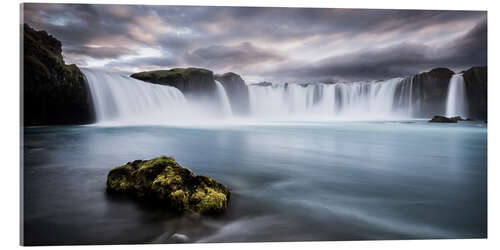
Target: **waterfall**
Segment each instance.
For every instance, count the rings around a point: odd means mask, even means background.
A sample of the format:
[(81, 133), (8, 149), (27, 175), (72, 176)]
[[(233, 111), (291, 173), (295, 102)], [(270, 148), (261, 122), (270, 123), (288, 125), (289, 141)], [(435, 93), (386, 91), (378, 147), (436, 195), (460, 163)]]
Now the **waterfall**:
[(229, 100), (228, 96), (223, 86), (220, 82), (216, 80), (215, 82), (216, 84), (216, 94), (220, 104), (221, 105), (223, 114), (225, 117), (232, 116), (231, 106)]
[(468, 117), (467, 102), (466, 91), (465, 86), (464, 79), (462, 74), (456, 74), (451, 77), (449, 84), (447, 97), (446, 112), (446, 116), (451, 117), (455, 116)]
[[(270, 86), (248, 85), (249, 113), (244, 116), (252, 119), (305, 120), (318, 120), (341, 119), (349, 120), (390, 119), (409, 119), (419, 112), (419, 97), (420, 93), (413, 82), (413, 77), (406, 78), (396, 78), (383, 81), (374, 81), (328, 84), (323, 83), (301, 84), (277, 84)], [(214, 94), (208, 96), (184, 95), (177, 88), (164, 85), (147, 83), (119, 74), (89, 69), (83, 69), (93, 101), (97, 119), (97, 123), (104, 124), (133, 125), (198, 124), (209, 121), (218, 123), (223, 119), (235, 118), (229, 97), (224, 86), (219, 81), (215, 81), (216, 88)], [(463, 77), (454, 76), (450, 82), (450, 93), (448, 99), (448, 110), (459, 115), (465, 115), (462, 107), (465, 107)]]
[[(410, 109), (413, 102), (412, 97), (412, 80), (406, 81), (402, 78), (395, 78), (385, 81), (378, 81), (330, 84), (279, 84), (271, 86), (263, 86), (253, 85), (249, 87), (250, 97), (250, 106), (251, 114), (256, 117), (271, 118), (289, 117), (298, 118), (334, 118), (359, 119), (412, 118)], [(401, 91), (397, 97), (397, 90)]]
[(183, 94), (177, 89), (172, 87), (154, 84), (148, 84), (138, 80), (122, 75), (87, 69), (82, 69), (87, 80), (93, 101), (98, 123), (133, 124), (151, 124), (164, 123), (181, 118), (190, 112), (189, 106)]
[(414, 117), (419, 110), (417, 105), (415, 105), (417, 102), (414, 93), (414, 76), (410, 77), (404, 78), (401, 82), (397, 84), (396, 88), (396, 92), (394, 93), (396, 102), (394, 104), (395, 108), (397, 112), (408, 117)]

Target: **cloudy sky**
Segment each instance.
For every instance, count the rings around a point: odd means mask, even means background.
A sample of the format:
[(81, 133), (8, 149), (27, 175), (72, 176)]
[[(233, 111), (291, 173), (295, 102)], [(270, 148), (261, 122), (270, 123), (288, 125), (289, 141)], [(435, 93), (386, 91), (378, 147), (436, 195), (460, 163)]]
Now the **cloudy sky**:
[(232, 71), (240, 74), (249, 82), (265, 80), (280, 81), (359, 80), (374, 80), (414, 74), (437, 67), (448, 67), (458, 72), (471, 66), (487, 64), (487, 12), (471, 11), (433, 11), (395, 10), (272, 8), (115, 5), (35, 4), (24, 4), (24, 21), (37, 29), (45, 30), (63, 42), (63, 54), (67, 63), (75, 63), (82, 67), (96, 67), (129, 74), (140, 71), (190, 66), (207, 68), (217, 73)]

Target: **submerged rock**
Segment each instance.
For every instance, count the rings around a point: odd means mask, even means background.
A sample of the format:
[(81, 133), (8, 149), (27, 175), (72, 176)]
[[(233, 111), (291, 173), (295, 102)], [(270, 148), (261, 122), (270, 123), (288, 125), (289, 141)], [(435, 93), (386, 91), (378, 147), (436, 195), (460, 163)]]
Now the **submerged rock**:
[(460, 116), (454, 116), (456, 117), (451, 117), (449, 118), (457, 121), (466, 121), (466, 119), (464, 119)]
[(129, 193), (141, 198), (152, 198), (173, 211), (181, 213), (187, 211), (204, 214), (219, 214), (226, 211), (230, 197), (230, 193), (226, 186), (216, 181), (210, 177), (196, 175), (189, 169), (181, 166), (171, 157), (162, 156), (154, 159), (144, 161), (138, 160), (111, 169), (107, 178), (107, 190), (111, 192)]
[(176, 233), (175, 233), (169, 237), (169, 242), (176, 243), (185, 243), (189, 241), (190, 240), (188, 236), (184, 234)]
[(449, 118), (444, 116), (440, 116), (436, 115), (437, 116), (433, 116), (433, 117), (429, 122), (446, 123), (457, 123), (457, 121), (461, 120), (461, 121), (463, 120), (460, 116), (454, 117)]

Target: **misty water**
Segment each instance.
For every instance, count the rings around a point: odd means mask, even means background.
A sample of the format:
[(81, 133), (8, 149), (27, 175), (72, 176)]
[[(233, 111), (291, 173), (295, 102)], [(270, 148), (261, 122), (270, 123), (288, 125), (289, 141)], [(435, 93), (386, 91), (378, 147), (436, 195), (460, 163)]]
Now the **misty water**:
[[(225, 125), (187, 126), (57, 126), (24, 128), (24, 240), (27, 245), (40, 244), (102, 244), (175, 242), (171, 236), (175, 233), (187, 236), (187, 242), (291, 241), (444, 238), (471, 238), (486, 237), (487, 195), (487, 129), (483, 122), (460, 122), (456, 124), (434, 124), (421, 120), (357, 122), (274, 122)], [(149, 159), (160, 155), (171, 155), (181, 164), (190, 168), (197, 174), (212, 176), (229, 187), (232, 193), (228, 211), (221, 217), (176, 216), (161, 208), (142, 203), (130, 197), (110, 195), (105, 191), (106, 175), (110, 168), (137, 159)]]

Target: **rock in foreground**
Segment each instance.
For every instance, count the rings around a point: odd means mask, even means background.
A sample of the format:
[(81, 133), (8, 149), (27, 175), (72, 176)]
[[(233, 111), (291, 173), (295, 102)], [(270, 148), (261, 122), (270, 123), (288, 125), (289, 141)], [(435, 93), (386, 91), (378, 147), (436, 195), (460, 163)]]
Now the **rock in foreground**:
[(181, 213), (187, 211), (204, 214), (219, 214), (226, 211), (230, 197), (230, 193), (226, 186), (209, 177), (196, 175), (189, 169), (181, 166), (171, 157), (162, 156), (148, 161), (137, 160), (111, 169), (107, 178), (107, 190), (111, 192), (129, 193), (141, 198), (152, 198), (173, 211)]
[(457, 123), (457, 121), (463, 121), (463, 120), (460, 116), (452, 117), (449, 118), (444, 116), (440, 116), (436, 115), (437, 116), (433, 116), (433, 117), (429, 122), (446, 123)]

